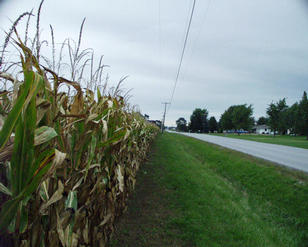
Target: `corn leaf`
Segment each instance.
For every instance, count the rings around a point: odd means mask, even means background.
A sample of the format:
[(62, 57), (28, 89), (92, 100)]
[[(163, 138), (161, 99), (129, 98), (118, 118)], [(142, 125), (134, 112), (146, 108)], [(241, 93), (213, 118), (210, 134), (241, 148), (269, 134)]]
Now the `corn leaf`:
[(97, 140), (97, 139), (93, 134), (92, 136), (90, 148), (90, 154), (88, 160), (87, 167), (86, 165), (86, 170), (85, 179), (86, 179), (88, 172), (88, 170), (92, 162), (95, 155), (95, 151)]
[[(33, 176), (30, 169), (33, 165), (34, 159), (34, 139), (36, 124), (36, 97), (32, 97), (25, 111), (23, 118), (23, 125), (22, 150), (20, 163), (14, 165), (17, 165), (17, 178), (19, 181), (19, 192), (23, 189), (27, 182), (29, 178)], [(15, 137), (14, 145), (17, 145), (17, 135)], [(19, 156), (20, 154), (14, 154)], [(35, 93), (33, 96), (37, 95)], [(13, 166), (13, 162), (11, 165)]]
[(15, 215), (9, 224), (7, 228), (7, 231), (10, 233), (14, 233), (15, 232), (16, 224), (16, 216), (18, 215)]
[[(0, 155), (4, 161), (9, 160), (6, 171), (2, 174), (8, 182), (9, 188), (0, 183), (0, 192), (12, 197), (3, 204), (0, 213), (0, 228), (12, 231), (17, 240), (16, 245), (24, 246), (53, 246), (76, 247), (80, 245), (95, 246), (104, 246), (112, 234), (114, 220), (124, 209), (128, 193), (134, 186), (136, 173), (158, 129), (148, 124), (140, 115), (129, 110), (118, 86), (114, 90), (111, 95), (107, 96), (106, 85), (101, 90), (97, 87), (82, 89), (80, 82), (67, 80), (39, 64), (39, 59), (20, 39), (16, 29), (14, 29), (16, 36), (13, 40), (24, 54), (20, 56), (24, 77), (22, 82), (14, 82), (13, 95), (0, 92)], [(73, 77), (77, 78), (82, 60), (88, 56), (88, 50), (77, 52), (68, 43), (71, 60), (75, 57)], [(96, 85), (102, 73), (96, 70), (90, 84)], [(60, 84), (64, 83), (71, 89), (58, 91)], [(53, 74), (53, 79), (46, 76), (46, 72)], [(72, 86), (75, 90), (70, 94)], [(8, 139), (12, 142), (8, 145)], [(103, 68), (100, 63), (99, 68)]]
[(123, 139), (124, 135), (125, 137), (126, 131), (121, 131), (117, 133), (106, 141), (101, 143), (98, 145), (100, 148), (113, 144), (113, 145), (120, 141), (122, 137)]
[(26, 206), (22, 205), (22, 202), (20, 205), (21, 209), (20, 210), (20, 224), (19, 231), (20, 233), (24, 233), (26, 231), (28, 224), (28, 212)]
[(29, 72), (29, 73), (25, 74), (25, 83), (20, 87), (23, 87), (22, 93), (21, 93), (9, 114), (8, 115), (0, 132), (0, 150), (3, 148), (9, 137), (10, 137), (13, 130), (23, 108), (25, 107), (26, 103), (26, 99), (28, 95), (31, 86), (33, 86), (29, 82), (33, 80), (34, 74)]
[(12, 194), (10, 190), (0, 182), (0, 192), (1, 192), (7, 195), (11, 196)]
[(28, 183), (22, 191), (21, 194), (24, 197), (30, 196), (38, 187), (40, 183), (43, 176), (47, 173), (51, 166), (55, 155), (54, 151), (48, 156), (47, 156), (39, 166), (39, 167), (35, 172), (29, 183)]
[(43, 126), (35, 130), (35, 134), (34, 145), (36, 146), (49, 141), (58, 135), (56, 131), (52, 128), (47, 126)]
[[(49, 176), (53, 175), (53, 174), (56, 170), (57, 169), (61, 166), (64, 161), (66, 157), (66, 153), (60, 152), (59, 150), (55, 149), (54, 152), (54, 156), (52, 164), (49, 169), (48, 172), (44, 176), (50, 177)], [(53, 156), (53, 149), (50, 154)]]
[[(29, 84), (29, 94), (26, 100), (25, 108), (24, 116), (20, 115), (17, 122), (15, 137), (14, 142), (14, 146), (13, 155), (11, 163), (12, 171), (12, 176), (11, 181), (15, 181), (13, 185), (12, 191), (15, 196), (19, 194), (25, 186), (31, 175), (31, 169), (34, 157), (34, 132), (36, 125), (36, 98), (35, 96), (39, 85), (39, 81), (38, 77), (33, 77), (33, 73), (25, 71), (24, 73), (25, 77), (25, 81), (24, 83), (25, 87)], [(22, 86), (21, 90), (24, 91), (25, 90)]]
[(97, 98), (99, 102), (101, 98), (101, 96), (102, 98), (101, 93), (98, 87), (97, 88)]
[(58, 184), (58, 188), (57, 190), (48, 201), (41, 206), (39, 211), (40, 211), (41, 214), (47, 214), (47, 212), (45, 212), (48, 207), (61, 199), (63, 196), (64, 187), (61, 181), (59, 179)]
[(2, 231), (4, 227), (8, 226), (11, 222), (15, 216), (17, 212), (21, 199), (20, 197), (8, 201), (3, 204), (2, 207), (0, 214), (0, 231)]
[(77, 197), (77, 192), (75, 191), (70, 191), (68, 195), (67, 200), (65, 202), (65, 208), (68, 209), (73, 209), (75, 213), (77, 209), (77, 202), (78, 204)]
[(22, 152), (23, 132), (23, 124), (21, 116), (20, 118), (19, 116), (17, 125), (15, 131), (14, 147), (11, 162), (11, 177), (10, 179), (11, 183), (11, 187), (13, 196), (17, 196), (19, 193), (19, 185), (20, 183), (19, 178), (19, 174), (22, 174), (22, 172), (18, 172), (17, 170), (22, 162), (22, 155), (21, 157)]
[(116, 171), (117, 178), (119, 185), (119, 189), (122, 193), (124, 190), (124, 178), (121, 171), (121, 166), (118, 165)]

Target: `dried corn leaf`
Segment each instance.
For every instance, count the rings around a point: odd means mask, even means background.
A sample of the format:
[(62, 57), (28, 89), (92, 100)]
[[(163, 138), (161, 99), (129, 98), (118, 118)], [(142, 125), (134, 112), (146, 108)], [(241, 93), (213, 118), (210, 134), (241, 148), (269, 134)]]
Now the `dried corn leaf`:
[[(36, 84), (43, 79), (43, 83), (36, 94), (32, 87), (27, 95), (18, 95), (20, 84), (15, 80), (15, 90), (12, 97), (8, 95), (7, 107), (18, 115), (28, 105), (32, 96), (36, 95), (36, 123), (31, 130), (35, 131), (35, 154), (47, 154), (46, 159), (40, 160), (34, 156), (38, 169), (34, 172), (42, 176), (41, 170), (47, 172), (41, 180), (31, 184), (32, 198), (23, 209), (30, 210), (37, 207), (37, 203), (41, 202), (38, 213), (33, 219), (33, 213), (29, 213), (28, 222), (24, 213), (22, 230), (26, 233), (18, 236), (20, 245), (29, 246), (61, 246), (65, 247), (82, 246), (105, 246), (113, 230), (114, 219), (125, 209), (128, 193), (134, 186), (136, 173), (149, 148), (149, 144), (159, 129), (147, 123), (138, 114), (128, 111), (124, 101), (120, 95), (106, 96), (104, 88), (102, 92), (97, 89), (97, 100), (94, 99), (94, 93), (89, 89), (82, 90), (79, 83), (60, 77), (54, 72), (46, 68), (41, 68), (37, 60), (30, 50), (23, 45), (19, 44), (25, 54), (21, 59), (26, 71), (31, 71), (33, 66), (38, 73), (30, 72)], [(5, 119), (3, 130), (7, 128), (8, 132), (1, 131), (0, 135), (4, 138), (0, 143), (3, 149), (0, 153), (0, 160), (10, 160), (12, 143), (8, 142), (14, 127), (16, 116)], [(20, 199), (1, 206), (13, 216), (15, 211), (20, 207)], [(60, 84), (64, 83), (77, 92), (74, 97), (64, 92), (58, 93)], [(10, 192), (5, 186), (0, 184), (0, 190), (9, 196)], [(48, 82), (45, 72), (51, 73), (53, 77)], [(7, 223), (7, 219), (3, 215), (0, 224)], [(15, 233), (15, 220), (10, 226)], [(23, 96), (24, 102), (20, 102), (20, 96)], [(49, 89), (54, 83), (54, 91)], [(6, 98), (2, 97), (1, 105)], [(47, 218), (46, 213), (51, 213)], [(19, 43), (23, 42), (18, 38)]]
[(57, 230), (58, 236), (61, 242), (62, 246), (66, 246), (65, 237), (64, 231), (62, 225), (61, 219), (59, 215), (58, 211), (56, 211), (57, 221)]
[(72, 105), (71, 106), (71, 112), (69, 112), (73, 115), (77, 115), (83, 112), (83, 105), (84, 107), (83, 100), (83, 96), (82, 91), (79, 91), (75, 97), (74, 96), (74, 101)]
[(57, 190), (48, 201), (41, 206), (39, 211), (41, 215), (47, 214), (47, 208), (51, 205), (55, 203), (60, 200), (63, 196), (64, 187), (61, 181), (62, 180), (58, 180), (58, 188)]
[(89, 225), (88, 218), (86, 218), (85, 221), (86, 221), (85, 226), (82, 230), (82, 234), (84, 242), (87, 244), (89, 244)]
[(52, 163), (51, 166), (46, 174), (47, 175), (45, 175), (43, 180), (44, 180), (49, 177), (50, 177), (55, 173), (56, 169), (60, 168), (64, 161), (66, 157), (66, 153), (63, 153), (56, 149), (55, 150), (55, 155)]
[(78, 189), (78, 188), (82, 183), (84, 180), (83, 176), (82, 178), (80, 178), (76, 184), (74, 186), (72, 190), (74, 191)]
[(121, 168), (122, 167), (118, 165), (116, 171), (117, 178), (119, 185), (119, 189), (122, 193), (124, 190), (124, 178), (122, 174)]
[(109, 214), (107, 214), (104, 218), (104, 219), (99, 225), (100, 227), (103, 226), (111, 219), (112, 215), (110, 212)]

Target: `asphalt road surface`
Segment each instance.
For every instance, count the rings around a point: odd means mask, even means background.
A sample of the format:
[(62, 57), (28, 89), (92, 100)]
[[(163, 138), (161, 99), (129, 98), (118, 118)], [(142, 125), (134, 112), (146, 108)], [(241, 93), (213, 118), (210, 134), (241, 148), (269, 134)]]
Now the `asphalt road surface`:
[(245, 140), (216, 136), (204, 134), (186, 133), (178, 133), (208, 142), (212, 143), (231, 149), (238, 151), (257, 157), (277, 163), (286, 166), (303, 171), (308, 172), (308, 149), (299, 148), (280, 145), (263, 143)]

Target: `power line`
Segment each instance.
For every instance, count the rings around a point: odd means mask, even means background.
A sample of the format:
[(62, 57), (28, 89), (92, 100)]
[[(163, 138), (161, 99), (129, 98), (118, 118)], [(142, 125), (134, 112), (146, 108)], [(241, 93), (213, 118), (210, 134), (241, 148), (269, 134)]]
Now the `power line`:
[(190, 18), (192, 6), (193, 4), (193, 2), (188, 1), (187, 10), (188, 10), (187, 13), (185, 22), (185, 26), (183, 27), (185, 27), (183, 31), (183, 36), (182, 34), (181, 42), (183, 42), (184, 44), (186, 35), (187, 30), (186, 30), (188, 26)]
[(189, 34), (193, 17), (196, 3), (196, 0), (193, 0), (193, 4), (191, 12), (189, 21), (186, 32), (184, 43), (181, 55), (180, 61), (178, 67), (175, 81), (171, 97), (170, 102), (162, 102), (164, 103), (161, 103), (165, 105), (164, 110), (163, 121), (161, 130), (163, 133), (164, 128), (165, 118), (166, 117), (167, 105), (169, 105), (168, 111), (172, 103), (175, 91), (178, 81), (181, 69), (184, 56), (188, 39)]
[(192, 43), (191, 52), (190, 58), (193, 55), (195, 48), (197, 42), (203, 29), (203, 27), (208, 17), (208, 14), (212, 0), (208, 0), (206, 9), (204, 13), (203, 19), (202, 19), (200, 27), (195, 39)]
[(182, 65), (183, 59), (185, 52), (188, 38), (192, 21), (194, 13), (195, 8), (196, 0), (193, 0), (193, 4), (191, 13), (189, 23), (187, 29), (184, 43), (183, 47), (179, 64), (177, 71), (176, 77), (170, 101), (170, 106), (172, 103), (175, 91), (178, 81)]

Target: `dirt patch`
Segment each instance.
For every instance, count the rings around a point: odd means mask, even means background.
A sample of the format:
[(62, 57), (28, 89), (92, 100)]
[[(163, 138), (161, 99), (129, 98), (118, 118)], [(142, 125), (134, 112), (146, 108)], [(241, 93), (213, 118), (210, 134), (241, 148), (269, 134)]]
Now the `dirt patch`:
[(171, 210), (167, 200), (169, 191), (159, 185), (156, 178), (163, 175), (163, 168), (159, 165), (148, 162), (142, 166), (137, 175), (137, 180), (136, 187), (129, 200), (127, 212), (120, 218), (115, 227), (115, 232), (109, 246), (116, 247), (139, 247), (143, 246), (160, 247), (164, 246), (173, 247), (187, 246), (180, 239), (181, 234), (174, 229), (171, 229), (168, 223), (172, 217), (172, 210)]

